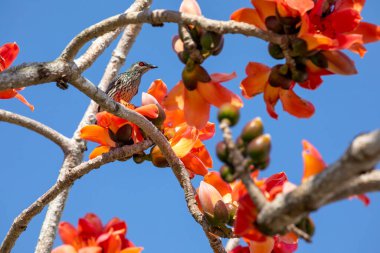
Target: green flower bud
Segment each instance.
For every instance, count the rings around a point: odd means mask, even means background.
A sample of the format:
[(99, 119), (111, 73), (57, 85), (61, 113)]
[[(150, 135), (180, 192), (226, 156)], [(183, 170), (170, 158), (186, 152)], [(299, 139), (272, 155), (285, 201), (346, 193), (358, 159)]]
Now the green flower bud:
[(271, 148), (271, 138), (269, 134), (264, 134), (266, 135), (261, 135), (250, 142), (249, 143), (247, 147), (247, 153), (250, 158), (252, 158), (255, 163), (266, 161), (269, 157), (270, 152)]
[(222, 122), (223, 119), (225, 119), (229, 120), (230, 126), (235, 126), (238, 121), (240, 117), (240, 115), (239, 108), (236, 107), (230, 104), (225, 104), (221, 106), (218, 113), (218, 118), (219, 122)]
[(226, 165), (222, 165), (220, 169), (220, 174), (223, 180), (229, 183), (234, 181), (235, 180), (234, 178), (234, 174), (235, 172), (233, 168)]
[(297, 38), (295, 38), (291, 40), (291, 49), (292, 47), (291, 55), (294, 56), (304, 56), (308, 53), (307, 44), (303, 39)]
[(263, 125), (261, 118), (258, 117), (254, 119), (246, 124), (243, 129), (241, 135), (242, 140), (247, 143), (259, 136), (262, 135), (264, 130)]
[(222, 50), (224, 46), (224, 37), (222, 36), (220, 41), (218, 45), (215, 47), (216, 48), (212, 50), (212, 55), (216, 56), (216, 55), (220, 54), (220, 53)]
[(228, 158), (229, 154), (227, 146), (225, 142), (223, 141), (219, 142), (218, 142), (216, 146), (216, 153), (218, 158), (223, 162), (228, 162)]
[(257, 162), (256, 162), (253, 164), (255, 169), (264, 170), (269, 166), (270, 162), (270, 158), (268, 157), (265, 161)]

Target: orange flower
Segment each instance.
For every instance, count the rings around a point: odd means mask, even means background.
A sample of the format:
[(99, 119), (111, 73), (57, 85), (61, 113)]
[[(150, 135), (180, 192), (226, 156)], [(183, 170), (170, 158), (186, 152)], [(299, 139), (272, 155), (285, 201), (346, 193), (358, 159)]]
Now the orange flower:
[(270, 116), (277, 119), (279, 117), (275, 111), (275, 106), (279, 99), (282, 103), (284, 110), (293, 115), (300, 118), (307, 118), (313, 115), (315, 110), (313, 105), (309, 102), (301, 98), (293, 91), (293, 86), (288, 89), (284, 89), (280, 87), (274, 87), (270, 85), (268, 81), (271, 70), (271, 68), (263, 64), (255, 62), (249, 62), (246, 68), (246, 72), (247, 76), (241, 83), (240, 87), (242, 91), (243, 96), (249, 98), (264, 92), (264, 101), (265, 101), (267, 110)]
[(218, 172), (210, 172), (204, 176), (204, 180), (200, 182), (200, 186), (197, 191), (197, 197), (199, 208), (205, 213), (207, 218), (213, 223), (219, 225), (228, 224), (232, 223), (236, 212), (237, 206), (237, 202), (232, 197), (232, 189), (230, 185), (223, 180), (220, 176)]
[[(190, 175), (190, 179), (194, 177), (194, 174), (201, 175), (205, 175), (212, 166), (212, 158), (202, 142), (204, 140), (212, 137), (215, 131), (214, 124), (210, 124), (200, 131), (194, 127), (189, 126), (185, 123), (182, 124), (173, 129), (166, 129), (165, 133), (172, 148), (175, 153), (181, 160), (184, 164)], [(156, 146), (151, 149), (152, 163), (158, 167), (167, 167), (168, 165), (160, 149)]]
[[(143, 100), (147, 103), (154, 103), (163, 108), (165, 112), (166, 118), (163, 124), (163, 131), (175, 153), (181, 160), (190, 174), (191, 179), (196, 174), (201, 175), (205, 175), (212, 166), (212, 161), (211, 156), (202, 142), (204, 140), (210, 139), (215, 134), (215, 125), (209, 122), (201, 129), (190, 126), (185, 122), (185, 116), (184, 111), (179, 109), (169, 110), (165, 105), (164, 101), (167, 96), (167, 85), (161, 80), (155, 80), (148, 89), (148, 93), (143, 95)], [(167, 162), (159, 148), (156, 146), (151, 149), (152, 162), (156, 167), (166, 167), (168, 166)]]
[[(96, 114), (97, 121), (97, 125), (88, 125), (82, 128), (80, 135), (82, 139), (99, 143), (100, 145), (93, 150), (89, 157), (91, 159), (95, 158), (95, 157), (108, 152), (113, 148), (140, 142), (140, 141), (144, 140), (142, 133), (138, 126), (124, 119), (118, 117), (110, 113), (104, 111)], [(158, 117), (158, 107), (152, 103), (135, 108), (133, 105), (129, 105), (129, 107), (147, 118), (154, 119)]]
[[(5, 44), (0, 47), (0, 72), (8, 68), (16, 58), (19, 52), (19, 48), (17, 44), (15, 42), (13, 43), (9, 43)], [(20, 94), (17, 92), (22, 90), (25, 88), (18, 88), (16, 89), (12, 89), (0, 91), (0, 99), (5, 99), (16, 98), (26, 105), (33, 111), (34, 111), (34, 106), (32, 105)]]
[(180, 110), (184, 111), (185, 120), (190, 126), (194, 126), (199, 129), (204, 128), (209, 119), (210, 109), (210, 105), (213, 105), (217, 107), (227, 103), (231, 104), (239, 108), (243, 106), (241, 99), (236, 95), (224, 87), (219, 83), (228, 81), (236, 77), (236, 73), (229, 74), (217, 73), (211, 75), (211, 82), (197, 82), (196, 88), (192, 90), (187, 89), (181, 80), (169, 93), (167, 97), (164, 101), (164, 106), (169, 110)]
[(64, 245), (58, 247), (53, 250), (52, 253), (78, 253), (82, 252), (91, 253), (100, 253), (104, 252), (111, 253), (139, 253), (144, 249), (141, 247), (135, 247), (134, 244), (125, 237), (127, 232), (127, 224), (123, 221), (117, 218), (113, 218), (104, 227), (98, 216), (89, 212), (83, 218), (79, 219), (77, 230), (74, 226), (67, 222), (60, 222), (58, 232)]

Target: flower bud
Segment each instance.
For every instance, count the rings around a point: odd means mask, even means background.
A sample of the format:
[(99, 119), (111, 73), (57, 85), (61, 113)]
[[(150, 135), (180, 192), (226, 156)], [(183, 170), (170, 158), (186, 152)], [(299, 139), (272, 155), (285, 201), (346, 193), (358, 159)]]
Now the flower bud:
[(263, 125), (261, 118), (258, 117), (254, 119), (246, 124), (243, 129), (241, 135), (242, 140), (247, 143), (259, 136), (262, 135), (264, 130)]
[(137, 164), (143, 163), (145, 160), (145, 156), (147, 155), (143, 152), (139, 153), (137, 153), (133, 155), (133, 161)]
[(283, 59), (284, 57), (283, 51), (282, 50), (280, 46), (280, 45), (273, 43), (269, 43), (268, 46), (268, 50), (270, 55), (275, 59)]
[(293, 81), (298, 82), (305, 82), (308, 78), (308, 72), (306, 70), (302, 70), (296, 69), (291, 71), (291, 77)]
[(294, 56), (303, 56), (307, 54), (308, 52), (307, 47), (307, 43), (303, 39), (297, 38), (295, 38), (291, 40), (291, 49), (292, 47), (291, 55)]
[(315, 54), (309, 57), (309, 58), (313, 64), (320, 68), (327, 68), (328, 66), (328, 61), (326, 57), (320, 52), (319, 52)]
[(275, 17), (277, 16), (270, 16), (265, 19), (265, 24), (268, 30), (269, 30), (275, 33), (282, 34), (284, 33), (283, 26), (280, 21)]
[(229, 183), (233, 182), (235, 180), (234, 175), (235, 172), (233, 168), (226, 165), (222, 165), (220, 169), (220, 174), (223, 180)]
[[(292, 81), (288, 76), (287, 69), (286, 65), (282, 64), (275, 65), (277, 66), (272, 67), (269, 77), (268, 81), (271, 86), (274, 87), (281, 87), (285, 89), (287, 89), (291, 86), (292, 82)], [(286, 69), (286, 73), (285, 71)]]
[(203, 67), (198, 64), (193, 63), (188, 61), (187, 64), (182, 73), (182, 79), (186, 88), (191, 91), (196, 89), (198, 84), (198, 80), (200, 82), (207, 82), (211, 81), (211, 78), (208, 73)]
[(213, 48), (212, 55), (216, 56), (216, 55), (220, 54), (220, 53), (222, 50), (224, 46), (224, 36), (222, 36), (220, 41), (216, 48), (214, 50)]
[(264, 161), (266, 161), (269, 157), (270, 152), (271, 148), (271, 139), (269, 134), (264, 134), (266, 135), (261, 135), (250, 142), (247, 147), (247, 153), (256, 163)]
[(151, 160), (154, 166), (161, 168), (168, 167), (169, 167), (169, 165), (166, 159), (163, 155), (161, 151), (158, 146), (154, 146), (151, 150), (150, 152)]
[(297, 227), (303, 231), (310, 236), (310, 237), (314, 235), (315, 231), (315, 227), (314, 223), (310, 217), (304, 217), (296, 224), (296, 228)]
[(200, 42), (201, 48), (207, 50), (212, 51), (216, 49), (222, 41), (223, 37), (222, 35), (214, 32), (208, 31), (201, 36)]
[(115, 135), (115, 142), (123, 144), (131, 144), (130, 141), (131, 139), (132, 129), (131, 125), (127, 124), (124, 125), (118, 129)]
[(230, 126), (234, 126), (239, 121), (240, 115), (239, 108), (236, 107), (230, 104), (225, 104), (221, 106), (218, 113), (218, 118), (219, 122), (222, 122), (223, 119), (227, 119), (229, 122)]
[(253, 163), (255, 169), (262, 170), (264, 170), (269, 166), (270, 162), (270, 158), (268, 157), (265, 161), (255, 162), (254, 161), (254, 165)]
[(218, 200), (215, 204), (214, 208), (213, 219), (213, 223), (216, 225), (221, 225), (227, 223), (229, 219), (229, 213), (225, 203), (221, 200)]
[(223, 162), (228, 162), (228, 158), (229, 154), (227, 146), (225, 142), (223, 141), (221, 141), (217, 143), (216, 148), (216, 153), (218, 158)]

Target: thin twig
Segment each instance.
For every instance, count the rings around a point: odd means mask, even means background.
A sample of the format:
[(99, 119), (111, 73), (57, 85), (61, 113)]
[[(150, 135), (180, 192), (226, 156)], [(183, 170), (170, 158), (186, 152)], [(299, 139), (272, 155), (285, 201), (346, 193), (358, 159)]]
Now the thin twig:
[(18, 125), (24, 127), (37, 133), (45, 137), (58, 145), (62, 149), (65, 154), (67, 154), (71, 148), (71, 140), (60, 133), (49, 127), (37, 121), (21, 115), (15, 113), (0, 109), (0, 121), (2, 121)]
[(240, 151), (237, 148), (233, 140), (231, 131), (229, 127), (230, 123), (228, 119), (223, 119), (220, 124), (220, 128), (223, 133), (223, 137), (228, 149), (229, 153), (230, 153), (229, 158), (236, 172), (238, 178), (240, 178), (245, 186), (253, 202), (258, 210), (262, 210), (267, 203), (265, 196), (262, 193), (260, 189), (254, 183), (249, 174), (249, 171), (246, 170), (246, 162)]

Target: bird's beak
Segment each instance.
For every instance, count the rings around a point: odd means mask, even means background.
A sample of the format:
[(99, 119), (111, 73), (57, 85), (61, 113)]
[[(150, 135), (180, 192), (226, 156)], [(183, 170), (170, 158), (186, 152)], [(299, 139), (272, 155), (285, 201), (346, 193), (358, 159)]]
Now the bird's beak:
[(149, 68), (154, 69), (154, 68), (158, 68), (158, 66), (149, 64)]

